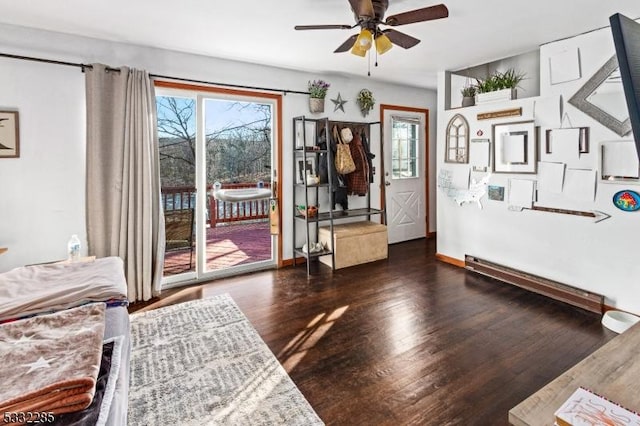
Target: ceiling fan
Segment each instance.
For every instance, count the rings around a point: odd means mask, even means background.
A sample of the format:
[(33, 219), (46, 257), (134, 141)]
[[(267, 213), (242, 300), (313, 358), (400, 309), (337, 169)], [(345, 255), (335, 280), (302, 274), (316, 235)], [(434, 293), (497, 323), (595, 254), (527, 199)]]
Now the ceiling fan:
[(388, 51), (394, 44), (407, 49), (419, 44), (420, 40), (392, 28), (386, 29), (380, 29), (380, 25), (395, 27), (402, 25), (439, 19), (448, 17), (448, 8), (442, 4), (409, 11), (390, 16), (384, 19), (384, 15), (388, 7), (389, 0), (349, 0), (356, 21), (355, 25), (295, 25), (296, 30), (350, 29), (360, 26), (361, 30), (359, 34), (352, 35), (333, 52), (336, 53), (345, 52), (349, 50), (356, 55), (364, 57), (375, 41), (377, 53), (382, 54)]

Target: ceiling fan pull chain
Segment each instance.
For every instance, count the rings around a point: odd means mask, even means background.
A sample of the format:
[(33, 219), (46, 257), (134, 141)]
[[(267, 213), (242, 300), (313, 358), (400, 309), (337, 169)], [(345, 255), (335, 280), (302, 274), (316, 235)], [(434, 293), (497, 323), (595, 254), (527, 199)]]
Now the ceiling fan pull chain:
[(371, 74), (370, 70), (371, 60), (371, 51), (369, 50), (367, 58), (368, 58), (368, 75), (370, 78)]

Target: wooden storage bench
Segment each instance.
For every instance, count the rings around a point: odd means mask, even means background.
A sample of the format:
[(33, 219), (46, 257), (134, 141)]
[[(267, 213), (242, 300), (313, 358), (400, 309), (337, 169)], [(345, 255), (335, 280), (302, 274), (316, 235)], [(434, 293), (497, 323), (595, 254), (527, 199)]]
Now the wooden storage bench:
[[(385, 225), (368, 221), (354, 222), (334, 225), (334, 241), (331, 241), (330, 234), (330, 228), (327, 226), (319, 228), (319, 241), (326, 244), (327, 248), (334, 251), (335, 259), (335, 268), (338, 269), (382, 259), (388, 258), (388, 245), (387, 228)], [(331, 267), (331, 256), (322, 256), (319, 260)]]

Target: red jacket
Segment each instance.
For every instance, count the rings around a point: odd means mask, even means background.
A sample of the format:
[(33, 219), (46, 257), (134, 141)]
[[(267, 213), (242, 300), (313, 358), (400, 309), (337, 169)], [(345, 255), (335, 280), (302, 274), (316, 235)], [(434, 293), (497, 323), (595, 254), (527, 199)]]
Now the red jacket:
[(349, 195), (358, 195), (363, 196), (367, 194), (369, 186), (369, 168), (367, 156), (361, 140), (359, 132), (353, 131), (353, 140), (349, 143), (350, 151), (356, 167), (355, 171), (346, 175), (347, 183), (347, 191)]

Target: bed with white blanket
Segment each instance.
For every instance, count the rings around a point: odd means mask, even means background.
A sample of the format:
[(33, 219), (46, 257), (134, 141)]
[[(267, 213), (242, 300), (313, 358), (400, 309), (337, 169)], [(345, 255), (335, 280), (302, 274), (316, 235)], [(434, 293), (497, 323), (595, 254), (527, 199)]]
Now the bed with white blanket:
[[(122, 260), (115, 256), (87, 262), (25, 266), (0, 274), (0, 359), (7, 362), (0, 364), (0, 377), (5, 385), (0, 392), (0, 411), (11, 413), (8, 419), (13, 423), (34, 423), (35, 417), (26, 418), (23, 413), (53, 413), (57, 424), (92, 424), (122, 426), (126, 424), (129, 377), (130, 335), (126, 296), (127, 290)], [(52, 422), (43, 419), (43, 424)]]

